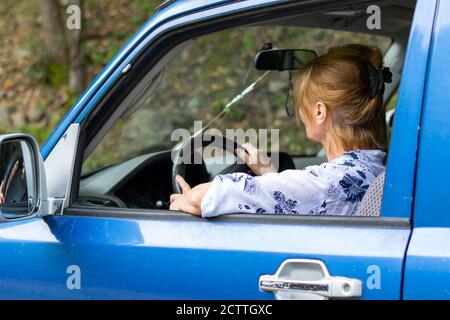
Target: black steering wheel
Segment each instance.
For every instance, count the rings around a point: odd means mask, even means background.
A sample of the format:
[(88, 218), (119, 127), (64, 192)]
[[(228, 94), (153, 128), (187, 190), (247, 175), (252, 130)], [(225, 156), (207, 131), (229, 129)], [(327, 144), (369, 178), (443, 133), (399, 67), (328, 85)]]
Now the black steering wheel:
[(176, 180), (176, 176), (178, 175), (185, 178), (186, 172), (186, 166), (193, 163), (195, 150), (200, 147), (204, 148), (205, 146), (217, 147), (234, 154), (236, 158), (235, 162), (220, 172), (219, 174), (227, 174), (237, 172), (243, 172), (251, 175), (255, 175), (245, 163), (239, 163), (240, 161), (235, 152), (236, 149), (241, 149), (245, 151), (245, 149), (235, 141), (229, 139), (223, 136), (215, 135), (199, 134), (201, 135), (194, 136), (185, 141), (174, 149), (173, 157), (172, 178), (172, 184), (174, 193), (182, 193), (182, 191)]

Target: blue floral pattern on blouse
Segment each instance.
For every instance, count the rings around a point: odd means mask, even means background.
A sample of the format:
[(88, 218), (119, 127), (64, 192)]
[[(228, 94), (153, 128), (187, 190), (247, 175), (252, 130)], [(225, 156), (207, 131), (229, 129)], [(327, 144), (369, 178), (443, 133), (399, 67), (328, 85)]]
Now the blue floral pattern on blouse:
[(257, 191), (257, 186), (254, 177), (250, 176), (248, 176), (245, 178), (244, 187), (244, 192), (250, 195), (255, 194)]
[(309, 215), (316, 215), (323, 216), (327, 215), (327, 204), (325, 200), (319, 208), (313, 208), (309, 213)]
[(362, 199), (365, 193), (368, 188), (368, 185), (364, 185), (364, 180), (357, 177), (349, 174), (345, 174), (343, 178), (339, 183), (339, 184), (342, 188), (343, 191), (347, 197), (346, 201), (349, 201), (353, 203), (362, 201)]
[(273, 195), (274, 198), (276, 202), (276, 204), (274, 208), (274, 213), (277, 214), (297, 214), (299, 213), (293, 209), (297, 206), (297, 201), (291, 199), (287, 199), (285, 195), (281, 192), (279, 191), (275, 191)]
[(372, 181), (385, 170), (386, 153), (380, 150), (358, 150), (348, 152), (333, 160), (317, 166), (311, 166), (301, 170), (290, 170), (280, 173), (271, 173), (256, 177), (241, 173), (236, 173), (218, 176), (213, 181), (201, 204), (202, 216), (211, 217), (227, 214), (237, 213), (304, 215), (354, 215)]

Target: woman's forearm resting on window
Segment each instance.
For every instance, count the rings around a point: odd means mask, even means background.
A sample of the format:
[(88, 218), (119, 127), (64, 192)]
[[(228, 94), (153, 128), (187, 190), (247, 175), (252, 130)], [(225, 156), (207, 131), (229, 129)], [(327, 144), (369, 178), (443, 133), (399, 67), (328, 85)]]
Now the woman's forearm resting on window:
[(197, 216), (201, 216), (201, 206), (202, 200), (204, 196), (210, 188), (211, 183), (206, 183), (198, 185), (193, 188), (192, 189), (189, 185), (182, 177), (178, 176), (177, 181), (181, 188), (183, 193), (181, 194), (172, 194), (170, 198), (170, 210), (181, 211)]

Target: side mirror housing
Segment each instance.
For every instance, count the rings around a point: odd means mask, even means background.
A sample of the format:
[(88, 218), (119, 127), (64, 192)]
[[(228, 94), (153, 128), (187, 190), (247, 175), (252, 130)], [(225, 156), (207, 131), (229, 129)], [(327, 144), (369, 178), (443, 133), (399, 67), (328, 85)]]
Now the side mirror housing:
[(39, 215), (43, 215), (47, 210), (47, 196), (45, 174), (42, 158), (40, 154), (38, 144), (34, 138), (25, 134), (0, 135), (0, 222), (21, 220)]

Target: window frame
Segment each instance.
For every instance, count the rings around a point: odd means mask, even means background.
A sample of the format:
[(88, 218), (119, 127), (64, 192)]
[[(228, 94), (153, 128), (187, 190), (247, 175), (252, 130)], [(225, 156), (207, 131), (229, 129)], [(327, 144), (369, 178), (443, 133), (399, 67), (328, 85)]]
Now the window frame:
[[(203, 35), (210, 34), (233, 27), (249, 25), (253, 23), (302, 14), (308, 14), (325, 10), (334, 10), (353, 4), (371, 3), (374, 1), (365, 1), (352, 0), (340, 2), (336, 4), (329, 1), (307, 1), (298, 3), (286, 2), (277, 3), (260, 7), (249, 7), (238, 13), (226, 13), (222, 15), (206, 17), (197, 21), (182, 22), (179, 26), (164, 29), (164, 24), (162, 26), (163, 31), (142, 51), (134, 63), (134, 67), (128, 72), (126, 77), (121, 77), (91, 112), (80, 124), (81, 128), (78, 147), (76, 153), (74, 171), (72, 176), (68, 207), (63, 210), (63, 215), (79, 216), (148, 219), (162, 218), (177, 219), (186, 219), (196, 221), (202, 220), (187, 214), (174, 212), (169, 210), (147, 209), (136, 209), (84, 206), (77, 203), (82, 165), (84, 157), (84, 151), (88, 143), (103, 124), (110, 118), (111, 114), (132, 89), (139, 82), (165, 54), (184, 41)], [(212, 219), (224, 221), (248, 221), (266, 223), (278, 223), (351, 226), (382, 228), (410, 228), (410, 218), (372, 217), (329, 216), (325, 217), (315, 216), (299, 216), (243, 214), (235, 214)]]

